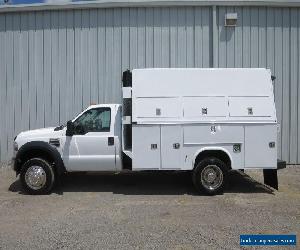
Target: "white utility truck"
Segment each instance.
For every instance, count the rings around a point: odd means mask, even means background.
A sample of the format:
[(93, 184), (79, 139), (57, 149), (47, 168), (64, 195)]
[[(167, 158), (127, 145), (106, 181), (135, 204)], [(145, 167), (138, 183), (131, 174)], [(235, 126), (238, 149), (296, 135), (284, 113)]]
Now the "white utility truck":
[(82, 171), (86, 172), (117, 171), (142, 171), (146, 170), (191, 171), (193, 182), (197, 190), (209, 194), (222, 193), (228, 177), (228, 170), (263, 169), (266, 184), (278, 189), (277, 169), (285, 167), (285, 162), (277, 160), (277, 123), (271, 72), (267, 69), (234, 68), (230, 69), (218, 69), (138, 69), (123, 72), (123, 104), (103, 104), (90, 106), (65, 126), (27, 131), (19, 134), (14, 141), (14, 169), (20, 176), (21, 182), (26, 191), (32, 194), (42, 194), (50, 192), (61, 175), (67, 172)]

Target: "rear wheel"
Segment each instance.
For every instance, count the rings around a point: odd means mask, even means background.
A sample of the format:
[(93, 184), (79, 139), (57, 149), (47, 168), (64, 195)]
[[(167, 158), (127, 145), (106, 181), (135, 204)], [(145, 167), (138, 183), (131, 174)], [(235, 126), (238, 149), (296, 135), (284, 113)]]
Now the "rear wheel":
[(228, 172), (226, 164), (222, 161), (215, 157), (208, 157), (198, 163), (193, 172), (193, 181), (194, 185), (199, 192), (205, 193), (211, 195), (222, 193), (224, 189), (227, 182), (227, 172)]
[(23, 187), (27, 193), (36, 195), (43, 194), (49, 194), (52, 189), (55, 183), (55, 177), (54, 170), (50, 163), (43, 159), (39, 158), (33, 158), (24, 163), (21, 170), (20, 177), (21, 182)]

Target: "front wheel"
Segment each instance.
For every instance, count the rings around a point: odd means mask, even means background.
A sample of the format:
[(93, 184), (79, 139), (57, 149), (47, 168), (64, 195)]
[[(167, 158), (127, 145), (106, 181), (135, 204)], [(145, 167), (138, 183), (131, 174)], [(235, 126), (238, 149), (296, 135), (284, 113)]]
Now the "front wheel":
[(227, 173), (228, 171), (225, 163), (217, 158), (215, 157), (208, 157), (198, 163), (193, 172), (193, 181), (194, 185), (198, 191), (209, 195), (213, 195), (217, 194), (222, 193), (227, 182)]
[(55, 176), (53, 168), (50, 163), (49, 163), (43, 159), (39, 158), (33, 158), (24, 163), (22, 167), (20, 175), (21, 184), (26, 191), (27, 193), (36, 195), (47, 194), (51, 191), (54, 185), (55, 181)]

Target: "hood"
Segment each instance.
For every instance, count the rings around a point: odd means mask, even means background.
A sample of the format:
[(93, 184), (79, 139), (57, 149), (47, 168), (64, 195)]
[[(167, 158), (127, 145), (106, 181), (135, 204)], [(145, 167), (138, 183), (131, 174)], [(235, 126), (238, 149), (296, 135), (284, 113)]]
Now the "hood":
[(34, 138), (40, 138), (52, 136), (56, 134), (60, 134), (59, 131), (54, 131), (55, 127), (48, 127), (50, 128), (46, 128), (31, 130), (25, 131), (20, 133), (17, 137), (17, 139), (24, 138), (29, 138), (27, 137)]

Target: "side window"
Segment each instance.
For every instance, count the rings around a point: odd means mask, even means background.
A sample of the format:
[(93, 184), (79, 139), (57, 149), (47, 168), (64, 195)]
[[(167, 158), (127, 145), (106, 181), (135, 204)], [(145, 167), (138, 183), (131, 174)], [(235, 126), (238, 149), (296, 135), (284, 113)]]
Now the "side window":
[(91, 109), (82, 114), (80, 117), (75, 120), (73, 124), (74, 124), (75, 134), (84, 134), (90, 132), (109, 132), (110, 130), (111, 112), (110, 108), (94, 108), (96, 109)]

